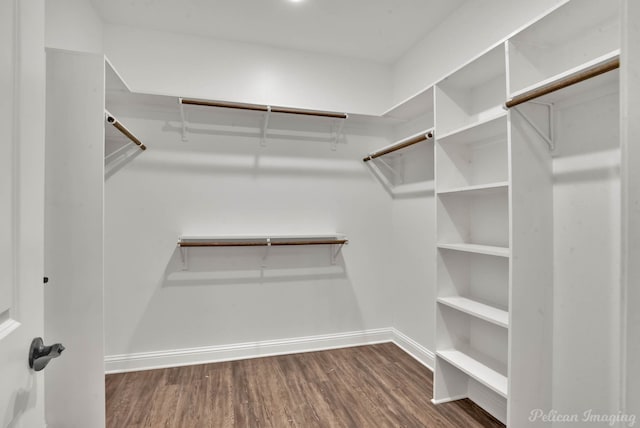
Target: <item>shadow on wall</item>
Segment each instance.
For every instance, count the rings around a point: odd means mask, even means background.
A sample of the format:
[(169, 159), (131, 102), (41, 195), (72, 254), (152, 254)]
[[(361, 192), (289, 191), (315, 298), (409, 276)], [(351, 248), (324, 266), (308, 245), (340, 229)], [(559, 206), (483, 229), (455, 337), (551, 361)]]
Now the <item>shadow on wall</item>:
[(347, 279), (346, 269), (341, 252), (332, 245), (324, 246), (262, 247), (176, 248), (169, 261), (164, 276), (163, 287), (184, 286), (205, 286), (251, 284), (286, 283)]
[[(240, 248), (189, 248), (187, 258), (188, 270), (184, 270), (180, 248), (173, 250), (158, 285), (146, 289), (145, 306), (139, 313), (139, 319), (130, 324), (125, 336), (126, 348), (118, 351), (118, 355), (152, 352), (176, 355), (191, 355), (184, 358), (201, 358), (197, 361), (214, 361), (227, 358), (209, 348), (223, 346), (232, 349), (237, 345), (252, 350), (248, 355), (259, 355), (262, 342), (285, 340), (361, 330), (365, 327), (359, 300), (347, 272), (345, 260), (340, 253), (334, 258), (335, 248), (320, 245), (316, 246), (276, 247), (262, 247)], [(200, 351), (204, 348), (209, 349), (204, 355)]]
[(35, 407), (34, 401), (36, 397), (37, 383), (37, 376), (29, 376), (29, 385), (25, 388), (20, 389), (14, 393), (14, 398), (10, 402), (10, 407), (3, 413), (6, 415), (4, 420), (2, 426), (8, 428), (14, 428), (22, 426), (21, 420), (21, 416), (26, 413), (28, 409)]

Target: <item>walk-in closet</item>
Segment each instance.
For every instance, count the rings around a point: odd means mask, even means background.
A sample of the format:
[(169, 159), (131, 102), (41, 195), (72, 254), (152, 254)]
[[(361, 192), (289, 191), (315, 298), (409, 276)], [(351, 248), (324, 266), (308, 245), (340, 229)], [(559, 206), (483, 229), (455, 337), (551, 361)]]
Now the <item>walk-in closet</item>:
[(0, 151), (2, 186), (0, 313), (0, 426), (9, 428), (264, 427), (631, 427), (640, 422), (640, 172), (640, 4), (633, 0), (412, 0), (394, 1), (284, 0), (200, 1), (6, 0), (0, 8), (3, 57), (1, 119), (7, 142)]

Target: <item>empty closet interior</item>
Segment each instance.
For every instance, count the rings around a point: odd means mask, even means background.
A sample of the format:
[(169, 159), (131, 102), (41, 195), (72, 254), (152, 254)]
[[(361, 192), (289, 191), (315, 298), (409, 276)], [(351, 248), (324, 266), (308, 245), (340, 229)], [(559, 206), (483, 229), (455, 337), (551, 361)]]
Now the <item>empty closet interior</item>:
[[(85, 144), (83, 132), (54, 137), (67, 140), (56, 156), (67, 155), (91, 168), (101, 181), (91, 183), (91, 191), (104, 196), (104, 286), (94, 290), (103, 302), (104, 349), (95, 351), (108, 373), (114, 373), (393, 341), (434, 372), (433, 404), (469, 398), (509, 427), (544, 426), (544, 421), (530, 418), (534, 408), (568, 414), (617, 414), (622, 391), (621, 248), (621, 93), (622, 3), (597, 0), (554, 1), (516, 28), (449, 65), (399, 102), (368, 108), (368, 99), (341, 109), (338, 102), (295, 105), (277, 97), (214, 97), (209, 89), (181, 83), (185, 94), (141, 76), (159, 64), (159, 54), (151, 52), (146, 67), (131, 51), (145, 46), (144, 35), (118, 27), (111, 30), (114, 41), (104, 43), (107, 56), (50, 49), (47, 53), (51, 83), (48, 114), (59, 127), (91, 111), (91, 118), (80, 126), (99, 136), (86, 151), (77, 152), (75, 144)], [(186, 68), (170, 72), (188, 82), (193, 71)], [(85, 333), (76, 325), (79, 346)], [(64, 175), (59, 185), (74, 179)]]

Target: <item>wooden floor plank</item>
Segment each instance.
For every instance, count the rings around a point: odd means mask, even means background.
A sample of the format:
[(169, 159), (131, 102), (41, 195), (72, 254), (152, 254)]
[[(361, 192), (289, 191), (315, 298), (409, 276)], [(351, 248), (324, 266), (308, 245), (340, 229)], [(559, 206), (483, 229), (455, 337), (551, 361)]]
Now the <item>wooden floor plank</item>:
[(395, 345), (386, 343), (374, 345), (325, 351), (111, 375), (106, 376), (106, 394), (107, 428), (169, 427), (174, 428), (225, 428), (248, 427), (252, 428), (363, 427), (496, 428), (505, 426), (467, 399), (435, 406), (431, 403), (433, 379), (432, 373)]

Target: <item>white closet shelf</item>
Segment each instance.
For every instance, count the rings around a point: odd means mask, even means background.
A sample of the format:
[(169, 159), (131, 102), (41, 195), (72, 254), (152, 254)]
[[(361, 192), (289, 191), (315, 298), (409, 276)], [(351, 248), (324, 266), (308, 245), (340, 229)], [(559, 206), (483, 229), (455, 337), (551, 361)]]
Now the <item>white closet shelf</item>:
[(434, 87), (432, 85), (426, 89), (407, 99), (399, 103), (383, 113), (382, 117), (386, 117), (408, 121), (433, 111), (433, 95)]
[[(501, 106), (496, 106), (493, 113), (489, 114), (474, 122), (449, 131), (437, 137), (437, 140), (442, 143), (447, 140), (455, 136), (460, 136), (461, 138), (455, 140), (455, 142), (462, 141), (468, 141), (470, 142), (482, 140), (492, 136), (504, 133), (506, 139), (506, 124), (500, 123), (500, 119), (507, 117), (507, 111)], [(446, 143), (455, 143), (452, 139)]]
[(410, 195), (414, 194), (431, 193), (434, 191), (434, 184), (433, 179), (429, 181), (423, 181), (403, 184), (397, 185), (393, 187), (392, 192), (394, 196)]
[(501, 373), (506, 373), (506, 369), (505, 365), (498, 362), (487, 357), (478, 355), (469, 350), (463, 351), (455, 349), (436, 351), (436, 356), (442, 359), (460, 370), (466, 374), (503, 397), (507, 398), (508, 379)]
[(343, 245), (349, 243), (345, 234), (311, 234), (309, 235), (245, 235), (223, 236), (181, 236), (178, 242), (178, 246), (183, 248), (190, 247), (224, 247), (263, 246), (306, 245)]
[(483, 194), (488, 194), (506, 190), (509, 186), (508, 182), (497, 182), (493, 183), (483, 184), (477, 185), (460, 187), (439, 191), (436, 193), (439, 195), (464, 194), (464, 193)]
[(510, 257), (510, 249), (507, 247), (492, 246), (475, 244), (465, 243), (440, 243), (436, 246), (440, 249), (443, 249), (489, 255), (503, 257)]
[(508, 311), (500, 309), (484, 303), (464, 297), (453, 296), (451, 297), (441, 297), (437, 299), (439, 303), (468, 314), (501, 327), (508, 328), (509, 321), (508, 320), (509, 316)]

